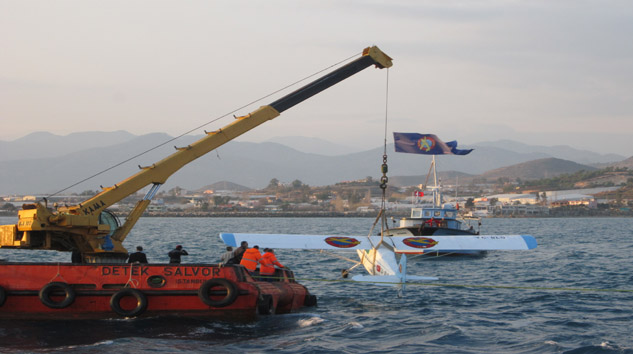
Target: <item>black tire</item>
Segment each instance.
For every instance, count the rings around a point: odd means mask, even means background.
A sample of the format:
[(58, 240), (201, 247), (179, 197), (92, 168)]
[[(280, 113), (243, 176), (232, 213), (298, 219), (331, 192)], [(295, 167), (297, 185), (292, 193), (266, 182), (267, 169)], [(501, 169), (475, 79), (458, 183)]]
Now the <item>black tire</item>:
[[(76, 294), (73, 288), (69, 284), (61, 282), (52, 282), (45, 285), (39, 292), (39, 297), (41, 302), (45, 305), (50, 308), (57, 309), (61, 309), (65, 308), (69, 306), (74, 302)], [(58, 302), (51, 299), (50, 294), (57, 291), (62, 291), (65, 293), (65, 297), (62, 301)]]
[(0, 288), (0, 308), (5, 303), (6, 299), (7, 296), (6, 291), (1, 285)]
[[(144, 313), (148, 306), (148, 302), (146, 296), (140, 291), (136, 289), (130, 288), (123, 288), (117, 292), (111, 297), (110, 302), (110, 306), (112, 310), (116, 313), (121, 316), (128, 317), (136, 317)], [(123, 309), (120, 304), (122, 299), (127, 296), (131, 296), (135, 298), (137, 302), (136, 307), (130, 310)]]
[(317, 299), (316, 295), (311, 295), (309, 294), (305, 296), (304, 301), (304, 306), (311, 307), (316, 306), (317, 304)]
[(262, 295), (257, 304), (257, 310), (258, 314), (263, 315), (270, 315), (274, 313), (274, 308), (273, 299), (272, 295)]
[[(237, 288), (234, 283), (226, 279), (211, 279), (204, 282), (198, 291), (198, 295), (202, 302), (210, 306), (215, 307), (224, 307), (229, 305), (233, 303), (236, 299), (238, 295)], [(222, 287), (226, 289), (226, 296), (219, 300), (215, 300), (211, 298), (210, 291), (215, 287)]]

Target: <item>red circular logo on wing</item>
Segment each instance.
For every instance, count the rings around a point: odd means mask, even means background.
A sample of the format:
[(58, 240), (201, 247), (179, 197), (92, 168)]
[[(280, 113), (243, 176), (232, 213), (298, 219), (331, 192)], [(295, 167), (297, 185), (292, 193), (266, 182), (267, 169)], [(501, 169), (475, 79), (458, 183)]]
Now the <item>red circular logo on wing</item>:
[(360, 241), (354, 238), (344, 237), (329, 237), (325, 239), (325, 241), (328, 245), (339, 248), (348, 248), (353, 247), (361, 243)]
[(414, 248), (419, 248), (423, 249), (430, 248), (438, 244), (438, 242), (430, 238), (422, 237), (411, 237), (403, 240), (403, 243), (408, 246)]

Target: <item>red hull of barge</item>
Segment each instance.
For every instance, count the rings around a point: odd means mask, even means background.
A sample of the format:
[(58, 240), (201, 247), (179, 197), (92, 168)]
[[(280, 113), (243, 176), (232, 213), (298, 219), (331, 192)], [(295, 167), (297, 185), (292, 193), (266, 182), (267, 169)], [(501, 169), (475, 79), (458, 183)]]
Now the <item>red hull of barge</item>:
[(234, 320), (239, 319), (252, 319), (261, 314), (294, 312), (305, 306), (316, 306), (316, 298), (302, 285), (295, 282), (293, 272), (286, 270), (277, 270), (276, 280), (272, 282), (257, 281), (241, 266), (223, 266), (203, 264), (99, 264), (40, 263), (0, 263), (0, 318), (33, 319), (66, 319), (126, 317), (172, 315), (217, 318)]

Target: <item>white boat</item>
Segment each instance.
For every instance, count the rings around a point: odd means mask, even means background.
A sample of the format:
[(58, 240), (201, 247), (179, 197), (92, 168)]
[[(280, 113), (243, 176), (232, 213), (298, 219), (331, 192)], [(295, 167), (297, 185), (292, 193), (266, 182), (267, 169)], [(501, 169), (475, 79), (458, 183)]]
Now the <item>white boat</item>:
[[(429, 187), (433, 194), (433, 203), (425, 206), (412, 208), (410, 217), (401, 218), (398, 226), (387, 229), (385, 235), (390, 236), (458, 236), (462, 235), (467, 236), (479, 235), (481, 220), (479, 217), (460, 217), (458, 205), (450, 203), (444, 203), (441, 191), (441, 187), (437, 179), (435, 156), (433, 156), (432, 165), (432, 169), (434, 181), (434, 185)], [(470, 255), (479, 256), (483, 255), (487, 252), (483, 250), (473, 250), (461, 249), (459, 250), (447, 250), (425, 253), (424, 256), (454, 255)]]

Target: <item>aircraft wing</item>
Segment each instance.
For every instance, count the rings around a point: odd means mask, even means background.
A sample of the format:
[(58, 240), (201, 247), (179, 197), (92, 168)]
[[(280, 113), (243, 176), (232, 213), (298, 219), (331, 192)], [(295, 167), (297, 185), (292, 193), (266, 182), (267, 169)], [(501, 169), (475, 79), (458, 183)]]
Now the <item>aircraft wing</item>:
[[(466, 235), (464, 236), (385, 236), (384, 241), (392, 245), (396, 252), (407, 253), (422, 253), (440, 251), (473, 250), (529, 250), (537, 247), (536, 239), (529, 235)], [(381, 242), (381, 236), (345, 236), (321, 235), (271, 234), (229, 233), (221, 233), (220, 237), (225, 244), (236, 247), (243, 241), (247, 241), (250, 246), (258, 245), (275, 249), (322, 249), (337, 250), (370, 249)]]
[[(369, 240), (368, 236), (338, 236), (316, 235), (275, 234), (225, 233), (221, 233), (220, 237), (225, 244), (236, 247), (243, 241), (247, 241), (250, 247), (256, 245), (276, 249), (370, 249), (373, 247)], [(378, 235), (376, 245), (381, 241)]]
[(397, 252), (404, 252), (402, 253), (424, 251), (435, 252), (433, 251), (472, 250), (527, 250), (537, 248), (537, 241), (533, 236), (527, 235), (473, 235), (471, 236), (427, 236), (429, 237), (415, 236), (407, 237), (405, 236), (391, 237)]

